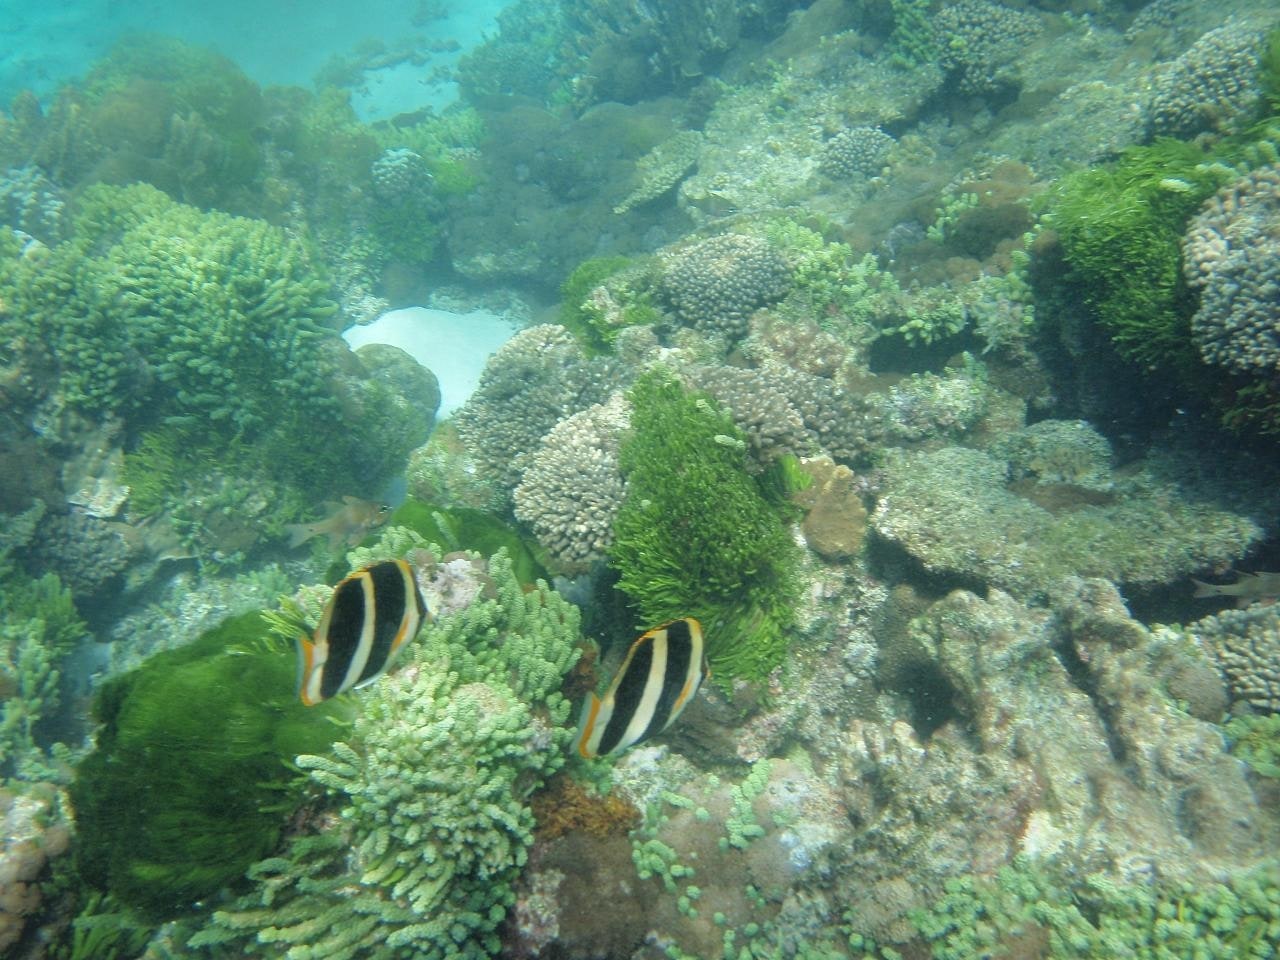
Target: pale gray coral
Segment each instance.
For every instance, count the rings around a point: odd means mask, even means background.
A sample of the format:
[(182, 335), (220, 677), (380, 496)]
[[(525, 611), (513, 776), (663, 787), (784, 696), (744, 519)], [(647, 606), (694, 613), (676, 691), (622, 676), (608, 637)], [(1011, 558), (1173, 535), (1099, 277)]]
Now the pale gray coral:
[(1150, 131), (1153, 136), (1190, 137), (1203, 132), (1232, 130), (1255, 109), (1260, 96), (1259, 75), (1261, 36), (1257, 29), (1240, 23), (1228, 23), (1207, 33), (1174, 61), (1159, 80), (1148, 110)]
[(685, 378), (689, 388), (706, 391), (722, 406), (745, 436), (751, 452), (753, 465), (761, 469), (780, 457), (787, 455), (801, 456), (812, 452), (815, 444), (801, 414), (791, 401), (786, 375), (782, 371), (771, 369), (750, 369), (723, 366), (719, 367), (695, 367)]
[(660, 260), (661, 286), (683, 321), (704, 332), (717, 333), (732, 341), (738, 339), (746, 332), (748, 319), (754, 311), (784, 297), (790, 288), (791, 271), (783, 257), (763, 237), (747, 234), (724, 234), (665, 251)]
[(1112, 451), (1109, 441), (1083, 420), (1044, 420), (1004, 435), (993, 446), (991, 452), (1009, 462), (1012, 480), (1030, 479), (1039, 484), (1064, 484), (1102, 491), (1110, 491), (1114, 486), (1111, 474)]
[(831, 176), (838, 178), (848, 178), (855, 175), (872, 176), (879, 174), (889, 153), (897, 141), (877, 127), (857, 126), (840, 131), (825, 144), (820, 163), (821, 170)]
[(29, 237), (51, 246), (61, 239), (65, 222), (65, 201), (62, 191), (36, 166), (7, 169), (0, 178), (0, 222)]
[(522, 480), (514, 491), (515, 516), (530, 526), (539, 542), (556, 559), (572, 567), (583, 567), (604, 556), (612, 542), (612, 524), (625, 493), (625, 484), (618, 466), (618, 453), (623, 433), (629, 425), (629, 406), (622, 394), (616, 394), (605, 403), (596, 404), (559, 422), (546, 436), (530, 458)]
[(1159, 479), (1148, 470), (1134, 469), (1105, 499), (1088, 490), (1053, 497), (1023, 496), (1008, 484), (1010, 464), (987, 453), (961, 447), (932, 450), (890, 450), (884, 459), (881, 497), (871, 520), (879, 536), (900, 546), (930, 572), (997, 586), (1020, 596), (1034, 596), (1057, 578), (1070, 575), (1103, 577), (1141, 589), (1173, 582), (1207, 566), (1231, 564), (1262, 537), (1262, 528), (1251, 519), (1216, 506), (1189, 487)]
[(946, 376), (926, 373), (913, 375), (891, 386), (887, 392), (873, 393), (866, 398), (868, 413), (866, 431), (870, 435), (896, 442), (915, 441), (943, 436), (953, 436), (969, 429), (984, 415), (987, 403), (987, 387), (980, 380), (957, 373)]
[(1041, 22), (1033, 15), (983, 0), (960, 0), (941, 9), (935, 16), (933, 22), (942, 67), (957, 78), (961, 92), (971, 94), (984, 94), (1017, 80), (1008, 66), (1041, 31)]
[(588, 360), (577, 340), (560, 325), (542, 324), (520, 331), (489, 358), (476, 391), (452, 419), (457, 432), (479, 471), (509, 494), (520, 481), (527, 459), (550, 429), (564, 417), (605, 399), (612, 391), (617, 375), (613, 364), (605, 358)]
[(371, 166), (374, 193), (381, 200), (388, 203), (418, 202), (430, 192), (433, 178), (425, 159), (417, 153), (406, 148), (387, 149)]
[(1185, 275), (1189, 284), (1200, 291), (1200, 305), (1192, 320), (1192, 337), (1205, 361), (1239, 374), (1273, 376), (1280, 370), (1280, 164), (1251, 172), (1228, 185), (1209, 200), (1189, 225), (1183, 247)]
[(1280, 604), (1253, 604), (1245, 609), (1225, 610), (1190, 624), (1186, 630), (1213, 654), (1228, 682), (1234, 699), (1245, 702), (1257, 710), (1268, 712), (1280, 712)]

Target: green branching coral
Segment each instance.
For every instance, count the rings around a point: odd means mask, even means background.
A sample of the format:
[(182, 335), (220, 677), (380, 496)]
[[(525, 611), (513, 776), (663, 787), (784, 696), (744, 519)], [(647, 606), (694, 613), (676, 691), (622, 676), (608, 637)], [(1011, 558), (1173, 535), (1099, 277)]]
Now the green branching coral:
[(617, 586), (628, 596), (642, 626), (646, 628), (678, 617), (693, 616), (703, 621), (714, 676), (724, 683), (736, 677), (758, 681), (783, 661), (795, 592), (794, 567), (797, 552), (777, 510), (767, 501), (745, 467), (745, 441), (731, 420), (708, 401), (688, 394), (660, 371), (643, 376), (632, 389), (632, 431), (620, 450), (620, 465), (629, 489), (618, 514), (609, 562), (621, 575)]
[(930, 910), (914, 914), (913, 921), (938, 960), (966, 960), (973, 957), (999, 955), (1030, 935), (1045, 942), (1048, 950), (1036, 955), (1062, 960), (1120, 956), (1161, 958), (1190, 957), (1225, 960), (1275, 956), (1274, 945), (1280, 935), (1280, 867), (1274, 862), (1220, 883), (1150, 885), (1146, 883), (1125, 884), (1098, 874), (1072, 884), (1029, 862), (1020, 861), (1001, 870), (995, 880), (960, 878), (949, 880), (944, 897)]
[(322, 833), (296, 838), (285, 854), (259, 863), (251, 872), (256, 890), (215, 915), (211, 924), (190, 942), (221, 957), (242, 957), (249, 951), (268, 957), (383, 960), (394, 958), (481, 958), (497, 953), (497, 928), (515, 898), (513, 886), (532, 839), (533, 817), (527, 802), (532, 791), (563, 764), (571, 732), (565, 725), (571, 707), (559, 691), (563, 676), (577, 658), (578, 610), (542, 585), (526, 594), (503, 553), (493, 557), (488, 569), (496, 594), (426, 627), (412, 648), (411, 660), (359, 695), (362, 711), (349, 735), (329, 753), (301, 756), (298, 761), (332, 796), (341, 813)]
[(1280, 714), (1270, 714), (1264, 715), (1248, 714), (1232, 718), (1223, 727), (1228, 740), (1230, 753), (1242, 760), (1261, 776), (1280, 779)]
[(15, 571), (6, 571), (3, 553), (0, 549), (0, 682), (7, 694), (0, 698), (0, 779), (11, 774), (39, 780), (46, 759), (38, 733), (38, 723), (52, 714), (59, 703), (60, 660), (85, 636), (85, 628), (76, 611), (71, 594), (53, 573), (34, 579)]
[(267, 624), (257, 612), (226, 621), (190, 645), (155, 655), (138, 668), (105, 684), (94, 707), (102, 725), (95, 750), (80, 766), (71, 792), (80, 833), (79, 865), (82, 878), (150, 916), (163, 917), (185, 912), (195, 902), (240, 879), (248, 867), (274, 847), (289, 812), (300, 803), (302, 780), (285, 764), (299, 753), (323, 751), (342, 730), (336, 722), (351, 712), (348, 703), (338, 701), (307, 709), (296, 698), (294, 651), (268, 637)]
[(140, 184), (128, 187), (95, 186), (84, 193), (76, 218), (73, 238), (56, 247), (0, 262), (0, 293), (8, 308), (0, 318), (0, 333), (26, 353), (27, 368), (49, 372), (68, 406), (100, 416), (113, 412), (229, 428), (238, 433), (256, 430), (305, 405), (315, 414), (334, 407), (329, 386), (334, 372), (324, 341), (337, 335), (321, 325), (337, 309), (327, 298), (327, 286), (298, 244), (265, 222), (206, 212), (172, 201), (157, 189)]

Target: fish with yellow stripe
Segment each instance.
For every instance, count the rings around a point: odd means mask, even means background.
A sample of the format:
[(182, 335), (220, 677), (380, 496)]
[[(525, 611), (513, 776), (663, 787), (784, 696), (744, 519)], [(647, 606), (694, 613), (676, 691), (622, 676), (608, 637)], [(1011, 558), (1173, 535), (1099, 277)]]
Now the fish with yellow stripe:
[(669, 622), (646, 632), (633, 642), (622, 664), (603, 698), (591, 693), (583, 706), (576, 743), (577, 752), (586, 759), (622, 751), (664, 731), (673, 723), (709, 675), (700, 623), (695, 618), (683, 618)]
[(299, 695), (304, 705), (311, 706), (345, 691), (371, 683), (385, 672), (399, 652), (415, 637), (427, 614), (427, 607), (419, 589), (413, 568), (403, 560), (386, 560), (356, 570), (337, 584), (311, 637), (299, 636), (297, 643), (299, 662)]

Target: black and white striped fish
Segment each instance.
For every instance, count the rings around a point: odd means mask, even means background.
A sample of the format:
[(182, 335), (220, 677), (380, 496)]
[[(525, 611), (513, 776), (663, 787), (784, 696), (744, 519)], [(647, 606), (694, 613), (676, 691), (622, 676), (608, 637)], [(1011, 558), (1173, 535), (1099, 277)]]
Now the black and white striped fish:
[(350, 574), (337, 584), (324, 610), (319, 625), (310, 639), (304, 636), (298, 637), (299, 673), (299, 695), (304, 704), (310, 706), (350, 689), (370, 683), (384, 673), (398, 652), (415, 637), (427, 613), (426, 605), (418, 588), (413, 568), (404, 560), (389, 560), (372, 564)]
[(592, 693), (583, 706), (576, 746), (581, 757), (590, 758), (621, 751), (663, 731), (676, 719), (710, 673), (705, 656), (701, 626), (695, 618), (684, 618), (653, 628), (634, 641), (603, 699)]

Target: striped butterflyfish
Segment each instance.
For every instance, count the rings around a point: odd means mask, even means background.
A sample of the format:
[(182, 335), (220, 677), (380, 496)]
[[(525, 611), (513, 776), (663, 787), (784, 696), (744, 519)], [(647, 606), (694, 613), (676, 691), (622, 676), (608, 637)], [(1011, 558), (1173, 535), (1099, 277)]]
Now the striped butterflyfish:
[(297, 643), (299, 659), (299, 695), (305, 705), (313, 705), (345, 691), (371, 682), (383, 674), (399, 651), (413, 639), (426, 616), (427, 608), (417, 585), (413, 568), (404, 560), (386, 560), (355, 570), (336, 585), (311, 639), (300, 635)]
[(619, 752), (663, 731), (676, 719), (709, 674), (704, 649), (701, 625), (695, 618), (682, 618), (652, 629), (634, 641), (603, 699), (591, 693), (583, 706), (576, 745), (580, 755), (589, 758)]

